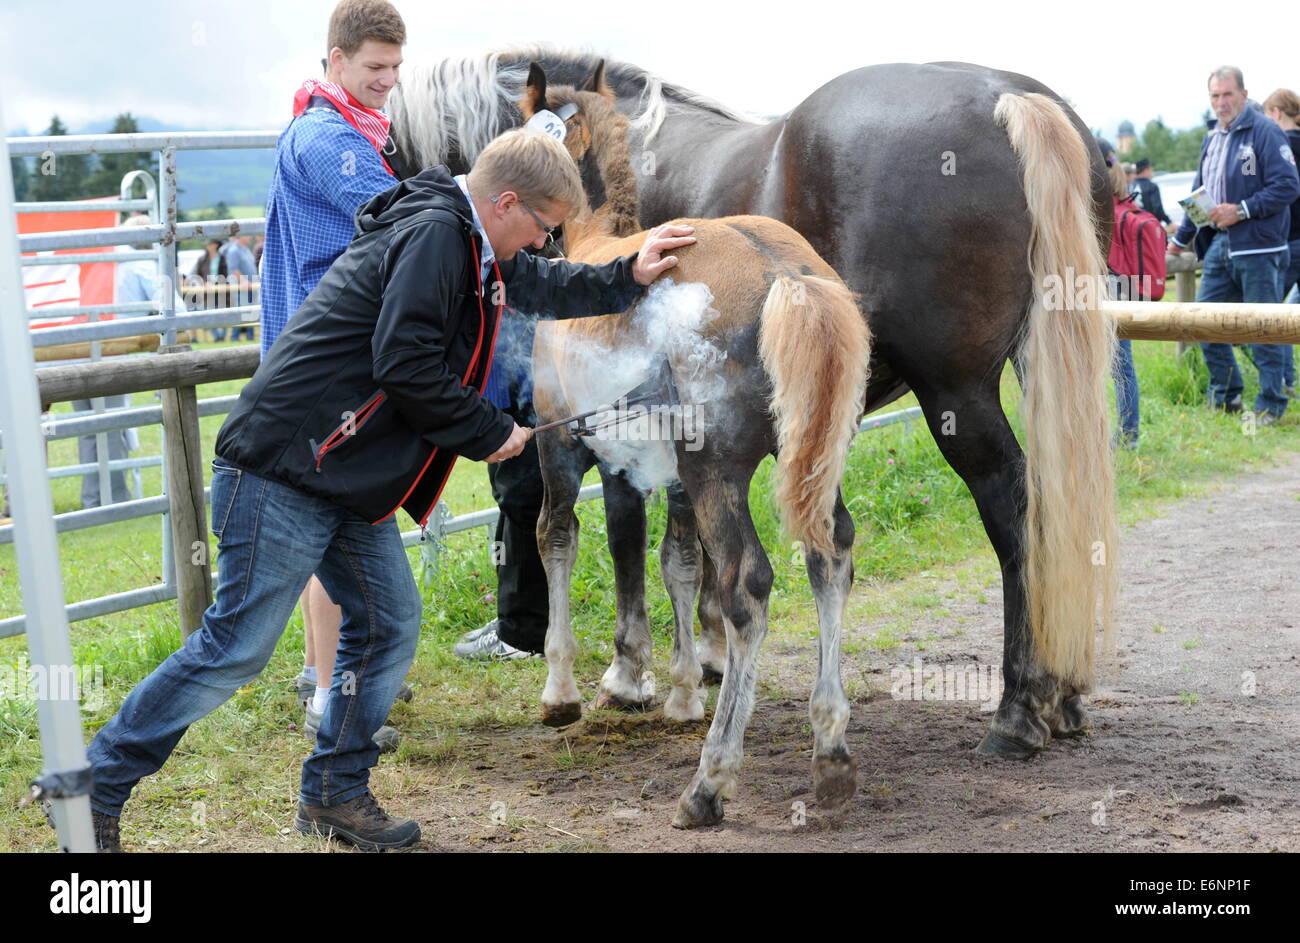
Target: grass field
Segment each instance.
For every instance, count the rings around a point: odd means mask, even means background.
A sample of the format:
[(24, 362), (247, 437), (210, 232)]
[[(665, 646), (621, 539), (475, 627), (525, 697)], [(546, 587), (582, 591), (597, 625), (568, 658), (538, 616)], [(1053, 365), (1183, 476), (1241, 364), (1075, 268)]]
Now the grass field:
[[(302, 664), (302, 627), (295, 613), (266, 672), (188, 733), (162, 774), (144, 781), (136, 791), (123, 826), (128, 844), (182, 848), (206, 845), (215, 822), (226, 836), (278, 836), (290, 822), (306, 741), (296, 729), (302, 718), (288, 686)], [(977, 575), (974, 593), (997, 593), (996, 564), (968, 492), (940, 455), (923, 423), (910, 431), (898, 425), (858, 436), (851, 453), (844, 493), (858, 528), (850, 619), (878, 626), (870, 644), (885, 647), (907, 628), (909, 611), (943, 612), (943, 598), (908, 589), (918, 576), (959, 565)], [(451, 645), (460, 634), (492, 618), (495, 583), (485, 533), (481, 530), (451, 537), (439, 574), (424, 587), (425, 621), (411, 679), (418, 693), (413, 705), (396, 704), (392, 718), (405, 736), (395, 762), (422, 768), (454, 764), (458, 740), (478, 729), (534, 725), (546, 666), (539, 661), (470, 665), (450, 656)], [(1142, 397), (1142, 440), (1137, 451), (1116, 453), (1121, 519), (1129, 523), (1231, 476), (1300, 449), (1300, 421), (1291, 413), (1278, 425), (1245, 435), (1235, 419), (1209, 413), (1202, 405), (1205, 376), (1197, 351), (1180, 363), (1170, 343), (1134, 343)], [(103, 667), (103, 689), (82, 716), (88, 738), (107, 721), (130, 689), (180, 643), (172, 602), (74, 624), (71, 630), (77, 664)], [(160, 582), (160, 520), (150, 519), (61, 535), (65, 598), (76, 600)], [(573, 617), (581, 651), (575, 673), (588, 695), (612, 655), (613, 575), (599, 502), (581, 505), (582, 546), (573, 582)], [(0, 703), (0, 851), (53, 848), (53, 837), (38, 813), (15, 805), (41, 767), (35, 706), (10, 692)], [(770, 644), (811, 639), (816, 633), (815, 611), (797, 555), (781, 537), (770, 497), (770, 461), (761, 468), (751, 491), (752, 513), (774, 565)], [(492, 504), (484, 465), (462, 461), (444, 496), (456, 514)], [(667, 677), (671, 611), (651, 554), (647, 590), (659, 676)], [(22, 613), (22, 603), (13, 546), (0, 547), (0, 617)], [(79, 479), (52, 482), (56, 512), (78, 507)], [(19, 665), (27, 650), (23, 637), (0, 640), (0, 667)], [(76, 458), (75, 440), (51, 443), (50, 464), (72, 464)], [(657, 547), (666, 519), (661, 502), (651, 499), (650, 544)], [(141, 429), (140, 456), (159, 453), (159, 429)], [(223, 417), (201, 420), (207, 456)], [(236, 392), (239, 381), (200, 388), (200, 398)], [(1004, 400), (1014, 416), (1015, 384), (1009, 369), (1003, 380)], [(145, 494), (159, 493), (159, 471), (144, 472)], [(1254, 371), (1242, 357), (1249, 403), (1254, 397)], [(195, 824), (196, 802), (204, 809), (205, 829)], [(136, 405), (153, 401), (153, 393), (136, 396)], [(910, 396), (889, 409), (915, 405)]]

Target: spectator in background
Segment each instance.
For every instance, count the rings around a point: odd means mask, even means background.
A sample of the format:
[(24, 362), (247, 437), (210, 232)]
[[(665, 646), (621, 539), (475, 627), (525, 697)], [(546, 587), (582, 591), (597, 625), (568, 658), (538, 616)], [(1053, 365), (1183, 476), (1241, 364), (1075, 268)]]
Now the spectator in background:
[[(227, 282), (226, 260), (221, 253), (222, 243), (221, 239), (211, 238), (205, 243), (205, 253), (196, 263), (189, 276), (189, 283), (198, 290), (196, 307), (203, 309), (219, 308), (225, 306), (226, 293), (212, 290)], [(224, 341), (226, 333), (225, 327), (210, 328), (210, 335), (214, 341)]]
[(255, 240), (253, 250), (253, 254), (255, 265), (260, 271), (261, 261), (264, 249), (265, 241), (265, 234), (258, 234)]
[[(1117, 443), (1123, 448), (1132, 449), (1136, 447), (1139, 435), (1139, 390), (1133, 357), (1131, 340), (1119, 339), (1113, 369), (1116, 403), (1120, 427)], [(1099, 138), (1098, 144), (1108, 168), (1108, 177), (1116, 222), (1126, 212), (1134, 208), (1135, 196), (1128, 192), (1127, 176), (1109, 142)], [(1136, 297), (1130, 290), (1139, 271), (1127, 271), (1121, 261), (1124, 256), (1119, 243), (1121, 229), (1115, 222), (1113, 226), (1112, 246), (1108, 260), (1109, 272), (1121, 278), (1112, 278), (1111, 297), (1121, 299)]]
[[(1212, 204), (1207, 225), (1198, 228), (1189, 216), (1185, 217), (1168, 251), (1176, 256), (1193, 244), (1203, 265), (1196, 301), (1280, 303), (1282, 279), (1289, 266), (1290, 205), (1300, 196), (1300, 181), (1291, 149), (1279, 127), (1246, 105), (1247, 93), (1240, 68), (1222, 65), (1211, 73), (1207, 82), (1211, 106), (1217, 117), (1203, 142), (1193, 190), (1203, 185)], [(1255, 407), (1257, 425), (1269, 425), (1281, 418), (1289, 401), (1283, 390), (1283, 345), (1252, 344), (1260, 385)], [(1201, 343), (1210, 376), (1208, 395), (1211, 407), (1231, 413), (1241, 411), (1244, 383), (1230, 344)]]
[[(252, 253), (248, 247), (249, 236), (234, 235), (221, 250), (227, 272), (228, 283), (234, 287), (230, 294), (232, 306), (245, 306), (254, 304), (252, 287), (257, 278), (257, 266)], [(241, 340), (241, 334), (246, 331), (250, 341), (255, 339), (254, 328), (250, 325), (236, 325), (231, 331), (231, 341)]]
[[(1273, 92), (1263, 103), (1264, 113), (1279, 126), (1285, 135), (1295, 157), (1300, 158), (1300, 99), (1293, 90), (1281, 88)], [(1281, 293), (1284, 298), (1300, 283), (1300, 199), (1291, 205), (1289, 241), (1290, 264), (1283, 278)], [(1284, 345), (1284, 392), (1290, 398), (1296, 398), (1295, 381), (1294, 349), (1292, 345)]]
[[(161, 286), (155, 259), (143, 259), (115, 263), (114, 304), (123, 304), (157, 301), (168, 287), (175, 294), (175, 286)], [(110, 472), (109, 494), (101, 494), (99, 473), (93, 472), (82, 477), (81, 504), (83, 509), (100, 507), (105, 498), (109, 504), (131, 500), (124, 469)], [(120, 429), (104, 432), (110, 461), (125, 460), (140, 445), (135, 429)], [(73, 401), (73, 410), (91, 412), (98, 400), (105, 412), (130, 406), (130, 394)], [(96, 464), (98, 460), (97, 434), (78, 437), (79, 463)], [(145, 215), (135, 215), (123, 221), (122, 228), (149, 226), (152, 222)], [(153, 243), (147, 242), (117, 247), (119, 252), (153, 249)], [(187, 309), (178, 292), (174, 301), (176, 311), (183, 312)], [(139, 312), (115, 315), (124, 318), (141, 317)]]
[(1135, 163), (1130, 162), (1123, 162), (1121, 166), (1126, 178), (1126, 184), (1130, 192), (1132, 192), (1137, 172)]
[(1147, 158), (1142, 158), (1135, 163), (1136, 175), (1132, 182), (1132, 191), (1135, 196), (1135, 206), (1152, 214), (1166, 227), (1171, 225), (1172, 221), (1164, 211), (1159, 187), (1152, 181), (1153, 171), (1151, 161)]

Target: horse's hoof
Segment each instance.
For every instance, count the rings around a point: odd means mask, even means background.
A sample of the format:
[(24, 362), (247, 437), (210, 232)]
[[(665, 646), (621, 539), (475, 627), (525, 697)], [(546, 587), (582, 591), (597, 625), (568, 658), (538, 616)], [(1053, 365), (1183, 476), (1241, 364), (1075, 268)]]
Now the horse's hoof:
[(1084, 733), (1090, 726), (1090, 720), (1079, 696), (1073, 695), (1062, 702), (1057, 712), (1047, 718), (1052, 735), (1059, 738), (1075, 737)]
[(703, 719), (705, 715), (705, 707), (701, 698), (693, 694), (683, 694), (679, 696), (675, 690), (667, 699), (664, 704), (663, 713), (666, 722), (683, 724), (697, 722)]
[(720, 793), (706, 793), (692, 785), (681, 797), (672, 822), (673, 828), (686, 829), (718, 825), (723, 819), (723, 802)]
[(723, 679), (723, 672), (716, 669), (706, 664), (702, 664), (702, 683), (709, 685), (717, 684), (721, 684)]
[(1043, 747), (1028, 744), (1022, 741), (1010, 738), (994, 731), (989, 731), (974, 751), (979, 755), (1009, 759), (1029, 759)]
[(626, 700), (605, 690), (601, 690), (593, 703), (593, 709), (610, 709), (631, 712), (643, 712), (652, 708), (652, 700), (638, 701)]
[(582, 706), (580, 702), (555, 705), (543, 705), (541, 722), (546, 726), (559, 728), (570, 725), (582, 718)]
[(815, 797), (819, 807), (833, 809), (840, 806), (853, 796), (856, 790), (856, 762), (847, 752), (842, 750), (827, 755), (815, 758), (813, 764), (813, 773)]

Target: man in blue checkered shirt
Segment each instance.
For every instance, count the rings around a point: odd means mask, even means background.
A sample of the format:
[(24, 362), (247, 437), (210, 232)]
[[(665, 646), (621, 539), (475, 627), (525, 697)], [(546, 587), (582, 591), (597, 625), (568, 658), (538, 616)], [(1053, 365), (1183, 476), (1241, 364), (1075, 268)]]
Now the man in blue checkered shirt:
[(289, 319), (350, 242), (354, 231), (354, 212), (358, 206), (397, 183), (370, 142), (327, 102), (312, 105), (290, 123), (278, 142), (275, 167), (267, 203), (261, 294), (262, 353), (266, 353)]
[[(341, 0), (330, 18), (326, 82), (306, 81), (294, 97), (294, 118), (278, 141), (275, 167), (268, 196), (261, 278), (261, 348), (264, 357), (291, 318), (353, 238), (355, 212), (359, 206), (398, 183), (390, 165), (391, 147), (387, 139), (388, 119), (380, 112), (397, 80), (406, 36), (403, 20), (387, 0)], [(304, 622), (305, 664), (296, 688), (306, 707), (305, 733), (314, 737), (330, 694), (342, 612), (313, 575), (300, 599)], [(400, 738), (396, 730), (385, 725), (374, 735), (382, 750), (394, 750)], [(409, 701), (411, 688), (404, 686), (399, 696)]]

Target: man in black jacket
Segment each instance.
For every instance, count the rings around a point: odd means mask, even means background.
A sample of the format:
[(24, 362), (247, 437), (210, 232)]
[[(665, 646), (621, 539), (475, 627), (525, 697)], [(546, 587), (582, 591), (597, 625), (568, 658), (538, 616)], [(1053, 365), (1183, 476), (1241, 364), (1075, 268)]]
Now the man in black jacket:
[(1147, 158), (1143, 158), (1136, 162), (1136, 176), (1133, 183), (1133, 191), (1136, 196), (1136, 202), (1139, 207), (1155, 216), (1166, 228), (1172, 222), (1163, 208), (1162, 199), (1159, 188), (1152, 179), (1153, 171), (1151, 161)]
[(424, 525), (458, 455), (493, 463), (518, 455), (531, 433), (480, 396), (505, 300), (531, 312), (580, 317), (624, 310), (677, 258), (663, 253), (694, 241), (686, 227), (660, 227), (649, 234), (640, 252), (599, 267), (544, 260), (518, 251), (529, 243), (537, 246), (584, 202), (579, 174), (562, 145), (545, 134), (510, 131), (485, 149), (468, 178), (453, 178), (441, 167), (427, 170), (366, 202), (356, 214), (356, 234), (263, 359), (218, 435), (211, 498), (213, 529), (220, 551), (220, 584), (201, 628), (134, 690), (88, 748), (95, 781), (91, 804), (102, 846), (117, 846), (117, 817), (136, 782), (160, 768), (187, 728), (259, 674), (271, 656), (299, 593), (314, 571), (343, 612), (337, 670), (343, 690), (329, 700), (312, 754), (304, 764), (296, 829), (306, 834), (337, 836), (367, 850), (402, 847), (419, 840), (417, 823), (387, 816), (372, 797), (367, 780), (380, 751), (371, 737), (385, 719), (415, 652), (422, 605), (393, 514), (400, 507)]

